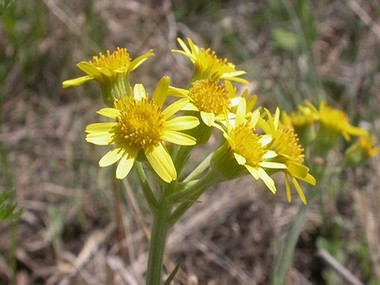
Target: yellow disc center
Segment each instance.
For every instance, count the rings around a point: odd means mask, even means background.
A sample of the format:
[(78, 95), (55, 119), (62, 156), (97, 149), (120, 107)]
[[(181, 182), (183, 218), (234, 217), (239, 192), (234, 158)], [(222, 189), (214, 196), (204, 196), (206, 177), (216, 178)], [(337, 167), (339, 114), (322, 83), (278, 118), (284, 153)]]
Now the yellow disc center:
[(230, 101), (227, 90), (224, 84), (220, 84), (216, 81), (210, 80), (196, 80), (193, 84), (189, 91), (189, 96), (194, 104), (199, 110), (217, 115), (223, 114), (224, 110), (229, 108)]
[(160, 107), (156, 106), (153, 102), (143, 99), (139, 101), (131, 100), (124, 102), (122, 110), (118, 120), (120, 131), (119, 137), (120, 143), (124, 143), (134, 148), (143, 149), (152, 146), (156, 146), (160, 141), (164, 120), (160, 112)]

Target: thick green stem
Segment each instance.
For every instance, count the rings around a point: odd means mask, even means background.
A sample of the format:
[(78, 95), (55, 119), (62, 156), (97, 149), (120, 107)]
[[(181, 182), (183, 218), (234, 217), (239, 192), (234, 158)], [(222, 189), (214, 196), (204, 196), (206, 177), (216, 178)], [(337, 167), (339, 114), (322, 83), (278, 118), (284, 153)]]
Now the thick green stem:
[(161, 285), (162, 281), (162, 275), (163, 261), (167, 238), (170, 228), (167, 222), (169, 215), (170, 215), (172, 206), (166, 200), (164, 196), (159, 204), (159, 208), (154, 218), (152, 229), (150, 244), (148, 263), (147, 275), (146, 280), (146, 285)]

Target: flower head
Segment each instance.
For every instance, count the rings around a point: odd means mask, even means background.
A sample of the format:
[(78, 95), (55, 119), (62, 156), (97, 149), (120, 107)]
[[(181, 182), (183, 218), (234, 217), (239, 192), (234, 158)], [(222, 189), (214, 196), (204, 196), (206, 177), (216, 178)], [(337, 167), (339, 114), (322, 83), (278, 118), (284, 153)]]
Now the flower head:
[[(254, 111), (250, 116), (247, 116), (246, 103), (245, 99), (240, 101), (236, 110), (235, 119), (229, 120), (227, 117), (225, 122), (226, 124), (225, 128), (221, 127), (228, 146), (237, 164), (244, 167), (256, 180), (261, 179), (270, 190), (274, 193), (276, 192), (276, 188), (275, 183), (272, 178), (268, 175), (267, 170), (276, 169), (285, 169), (286, 167), (283, 163), (270, 161), (278, 155), (273, 151), (268, 149), (267, 145), (271, 142), (272, 138), (267, 135), (255, 132), (256, 125), (260, 116), (259, 110)], [(227, 167), (230, 172), (233, 165), (228, 164), (224, 167)]]
[(314, 107), (310, 102), (306, 102), (307, 107), (309, 107), (313, 115), (320, 124), (322, 128), (326, 131), (326, 134), (330, 134), (332, 136), (342, 135), (346, 141), (350, 141), (350, 135), (359, 136), (364, 134), (365, 130), (354, 126), (350, 124), (348, 115), (344, 112), (338, 109), (333, 108), (326, 105), (326, 103), (322, 101), (319, 106), (319, 110)]
[(364, 134), (366, 135), (359, 136), (357, 143), (358, 146), (365, 156), (365, 157), (370, 158), (375, 156), (380, 153), (380, 146), (378, 146), (376, 141), (375, 137), (374, 137), (368, 133)]
[(212, 126), (216, 121), (225, 120), (225, 113), (231, 111), (231, 107), (235, 105), (238, 101), (239, 97), (236, 97), (236, 93), (232, 85), (229, 81), (216, 81), (209, 79), (205, 80), (197, 80), (193, 82), (189, 90), (181, 89), (177, 88), (178, 93), (181, 96), (189, 99), (189, 104), (183, 108), (186, 110), (199, 112), (201, 118), (205, 125)]
[(140, 152), (144, 153), (147, 160), (155, 171), (164, 181), (169, 183), (177, 178), (177, 174), (172, 160), (164, 144), (164, 141), (180, 145), (194, 145), (196, 142), (194, 138), (179, 131), (191, 129), (197, 126), (199, 122), (197, 118), (192, 116), (183, 116), (171, 118), (175, 113), (182, 109), (182, 107), (188, 103), (186, 99), (179, 100), (167, 107), (165, 110), (161, 111), (162, 106), (166, 97), (169, 84), (169, 79), (165, 76), (158, 85), (152, 99), (149, 99), (143, 85), (139, 84), (135, 85), (132, 96), (124, 97), (117, 101), (116, 100), (113, 108), (105, 108), (98, 111), (99, 114), (115, 120), (112, 122), (90, 124), (86, 129), (87, 134), (86, 140), (91, 143), (99, 145), (112, 145), (113, 149), (108, 152), (100, 159), (99, 164), (102, 168), (113, 164), (119, 161), (116, 171), (116, 177), (122, 179), (127, 176)]
[(348, 148), (345, 153), (345, 161), (344, 159), (345, 164), (354, 167), (359, 165), (370, 158), (375, 156), (380, 153), (380, 146), (378, 146), (375, 138), (371, 134), (367, 132), (367, 133), (363, 135), (358, 137), (357, 141)]
[(306, 198), (297, 180), (299, 179), (312, 185), (316, 184), (315, 178), (309, 173), (309, 168), (304, 165), (304, 150), (298, 141), (299, 141), (298, 137), (291, 126), (282, 124), (279, 119), (280, 115), (280, 111), (278, 108), (273, 116), (267, 109), (265, 113), (266, 118), (261, 118), (259, 124), (266, 134), (270, 134), (273, 138), (268, 147), (277, 153), (277, 155), (274, 160), (286, 165), (286, 169), (281, 170), (285, 173), (286, 190), (288, 201), (291, 202), (290, 183), (291, 180), (301, 200), (305, 204), (307, 203)]
[(98, 82), (102, 90), (104, 100), (108, 105), (112, 105), (114, 99), (120, 99), (122, 96), (130, 93), (130, 89), (128, 79), (129, 73), (137, 68), (146, 60), (153, 55), (153, 51), (151, 50), (133, 60), (131, 58), (126, 48), (118, 48), (112, 53), (108, 50), (105, 55), (100, 52), (98, 56), (94, 56), (91, 61), (83, 61), (77, 64), (78, 68), (88, 75), (73, 79), (64, 81), (63, 86), (64, 88), (77, 86), (86, 83), (87, 81), (94, 80)]
[(187, 39), (189, 47), (180, 39), (178, 37), (178, 41), (183, 50), (172, 50), (173, 52), (181, 54), (190, 59), (193, 64), (194, 64), (195, 68), (194, 80), (204, 79), (208, 79), (217, 80), (224, 79), (238, 82), (248, 84), (247, 80), (240, 78), (240, 76), (247, 73), (244, 71), (239, 71), (235, 69), (235, 66), (226, 59), (219, 59), (214, 51), (212, 51), (209, 49), (200, 48), (192, 42), (190, 38)]

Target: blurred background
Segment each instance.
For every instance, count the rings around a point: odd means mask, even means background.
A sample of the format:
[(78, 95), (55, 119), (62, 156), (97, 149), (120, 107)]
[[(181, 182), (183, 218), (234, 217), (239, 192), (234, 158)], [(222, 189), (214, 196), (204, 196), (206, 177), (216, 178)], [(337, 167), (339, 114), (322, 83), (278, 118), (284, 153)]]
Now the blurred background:
[[(147, 244), (143, 229), (150, 226), (151, 217), (133, 176), (124, 185), (122, 204), (126, 256), (122, 257), (114, 222), (114, 202), (108, 184), (112, 168), (99, 169), (97, 163), (105, 149), (85, 143), (84, 127), (99, 119), (95, 112), (102, 107), (100, 89), (94, 82), (70, 89), (61, 89), (62, 81), (83, 75), (75, 64), (101, 52), (126, 46), (133, 59), (153, 48), (156, 54), (131, 75), (131, 82), (143, 82), (150, 93), (163, 75), (171, 76), (173, 86), (185, 87), (193, 69), (185, 58), (169, 52), (178, 46), (176, 37), (189, 37), (201, 47), (210, 47), (222, 58), (226, 57), (241, 70), (246, 70), (250, 93), (258, 95), (259, 103), (274, 111), (277, 105), (290, 112), (306, 99), (316, 102), (322, 99), (348, 113), (353, 124), (367, 127), (378, 138), (380, 127), (380, 56), (380, 2), (376, 0), (270, 0), (266, 1), (230, 0), (196, 1), (172, 0), (143, 1), (115, 0), (52, 0), (14, 1), (0, 0), (0, 191), (11, 191), (12, 197), (22, 211), (21, 218), (0, 223), (0, 284), (143, 284), (147, 249)], [(174, 284), (267, 284), (280, 241), (297, 212), (299, 200), (296, 196), (292, 204), (287, 203), (284, 188), (275, 196), (248, 177), (220, 185), (208, 191), (175, 228), (169, 239), (167, 266), (180, 262), (181, 269)], [(380, 214), (379, 157), (375, 157), (359, 168), (346, 170), (332, 177), (310, 211), (295, 252), (294, 265), (287, 277), (287, 284), (348, 284), (317, 256), (321, 249), (326, 250), (364, 284), (380, 284)], [(194, 157), (194, 162), (204, 155), (201, 150)], [(339, 154), (328, 159), (339, 161)]]

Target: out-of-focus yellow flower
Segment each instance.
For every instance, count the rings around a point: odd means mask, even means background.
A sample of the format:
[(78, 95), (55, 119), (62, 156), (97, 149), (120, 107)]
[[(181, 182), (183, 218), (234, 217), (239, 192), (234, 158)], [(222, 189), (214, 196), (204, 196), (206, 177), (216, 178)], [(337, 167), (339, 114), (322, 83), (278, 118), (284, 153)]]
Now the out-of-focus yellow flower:
[(209, 49), (200, 48), (189, 38), (187, 39), (189, 47), (186, 45), (182, 39), (178, 38), (178, 41), (183, 50), (172, 50), (172, 52), (181, 54), (190, 59), (195, 67), (195, 72), (193, 78), (193, 80), (209, 79), (216, 80), (226, 79), (227, 80), (239, 82), (244, 84), (248, 84), (247, 80), (240, 78), (240, 76), (247, 73), (244, 71), (239, 71), (235, 69), (235, 66), (226, 59), (219, 59), (214, 51), (212, 51)]
[(359, 165), (368, 159), (375, 156), (380, 153), (380, 146), (378, 146), (376, 140), (372, 135), (367, 132), (365, 135), (359, 136), (356, 142), (349, 147), (345, 153), (345, 161), (344, 159), (345, 164), (354, 167)]
[(365, 135), (359, 136), (357, 143), (359, 147), (363, 153), (367, 158), (370, 158), (375, 156), (380, 153), (380, 146), (375, 145), (377, 144), (376, 140), (373, 136), (368, 133)]
[(128, 175), (138, 155), (142, 151), (146, 158), (154, 170), (165, 182), (169, 183), (177, 178), (177, 174), (172, 160), (164, 144), (164, 141), (180, 145), (194, 145), (196, 142), (193, 137), (180, 131), (192, 129), (198, 125), (199, 121), (196, 117), (190, 116), (181, 116), (170, 119), (173, 115), (184, 107), (188, 103), (188, 99), (181, 99), (168, 106), (165, 110), (160, 111), (166, 97), (169, 84), (169, 77), (164, 77), (158, 85), (151, 99), (150, 100), (142, 84), (136, 84), (133, 90), (132, 96), (124, 97), (117, 101), (115, 101), (114, 108), (104, 108), (97, 112), (101, 115), (115, 120), (114, 122), (98, 123), (88, 125), (86, 129), (87, 134), (86, 139), (89, 142), (98, 145), (112, 145), (113, 149), (104, 155), (99, 162), (99, 166), (104, 167), (109, 166), (119, 161), (116, 171), (116, 177), (122, 179)]
[(100, 52), (98, 56), (94, 56), (91, 61), (83, 61), (76, 65), (87, 75), (62, 82), (64, 88), (77, 86), (85, 83), (91, 80), (97, 81), (101, 88), (103, 93), (103, 98), (106, 104), (112, 106), (114, 99), (120, 99), (121, 96), (129, 94), (131, 90), (128, 79), (129, 73), (139, 67), (145, 60), (154, 55), (152, 50), (132, 60), (126, 48), (118, 48), (112, 53), (108, 50), (105, 55)]
[(254, 111), (250, 116), (247, 116), (246, 103), (245, 99), (240, 101), (236, 111), (235, 118), (231, 120), (226, 113), (225, 127), (220, 127), (226, 140), (226, 144), (237, 165), (236, 166), (226, 163), (222, 160), (218, 165), (224, 165), (224, 172), (234, 172), (233, 167), (243, 166), (256, 180), (261, 179), (270, 190), (274, 193), (276, 192), (276, 188), (275, 183), (272, 178), (268, 175), (267, 171), (272, 170), (285, 169), (287, 165), (271, 160), (278, 155), (273, 151), (268, 149), (267, 146), (272, 140), (271, 136), (264, 134), (259, 134), (255, 132), (256, 125), (260, 116), (259, 110)]
[(356, 136), (360, 136), (365, 134), (366, 130), (354, 126), (350, 124), (348, 115), (340, 110), (327, 106), (325, 102), (320, 102), (319, 110), (314, 107), (310, 102), (306, 101), (306, 104), (310, 109), (313, 113), (313, 115), (320, 124), (321, 128), (325, 129), (324, 135), (328, 135), (329, 133), (333, 136), (338, 135), (342, 135), (346, 141), (349, 141), (351, 135)]
[(287, 125), (291, 125), (293, 128), (298, 129), (304, 129), (310, 127), (315, 121), (316, 120), (315, 116), (310, 108), (303, 106), (298, 106), (298, 111), (290, 113), (289, 115), (285, 112), (281, 112), (282, 119), (282, 123)]
[(286, 165), (286, 169), (282, 170), (285, 174), (286, 190), (288, 202), (291, 202), (290, 181), (292, 182), (302, 202), (306, 205), (307, 201), (306, 198), (297, 180), (298, 179), (312, 185), (316, 185), (316, 180), (309, 172), (309, 168), (303, 164), (304, 162), (304, 150), (299, 143), (299, 140), (292, 127), (288, 125), (281, 124), (280, 119), (280, 111), (277, 107), (274, 117), (267, 109), (265, 112), (265, 119), (261, 117), (258, 125), (262, 128), (264, 132), (271, 135), (273, 139), (267, 147), (277, 153), (277, 156), (273, 159), (276, 161)]
[(310, 108), (302, 106), (298, 106), (298, 111), (288, 114), (285, 112), (281, 112), (281, 124), (289, 127), (294, 129), (294, 131), (299, 137), (300, 141), (303, 145), (307, 145), (314, 140), (316, 135), (315, 130), (314, 121), (315, 123), (315, 118)]

